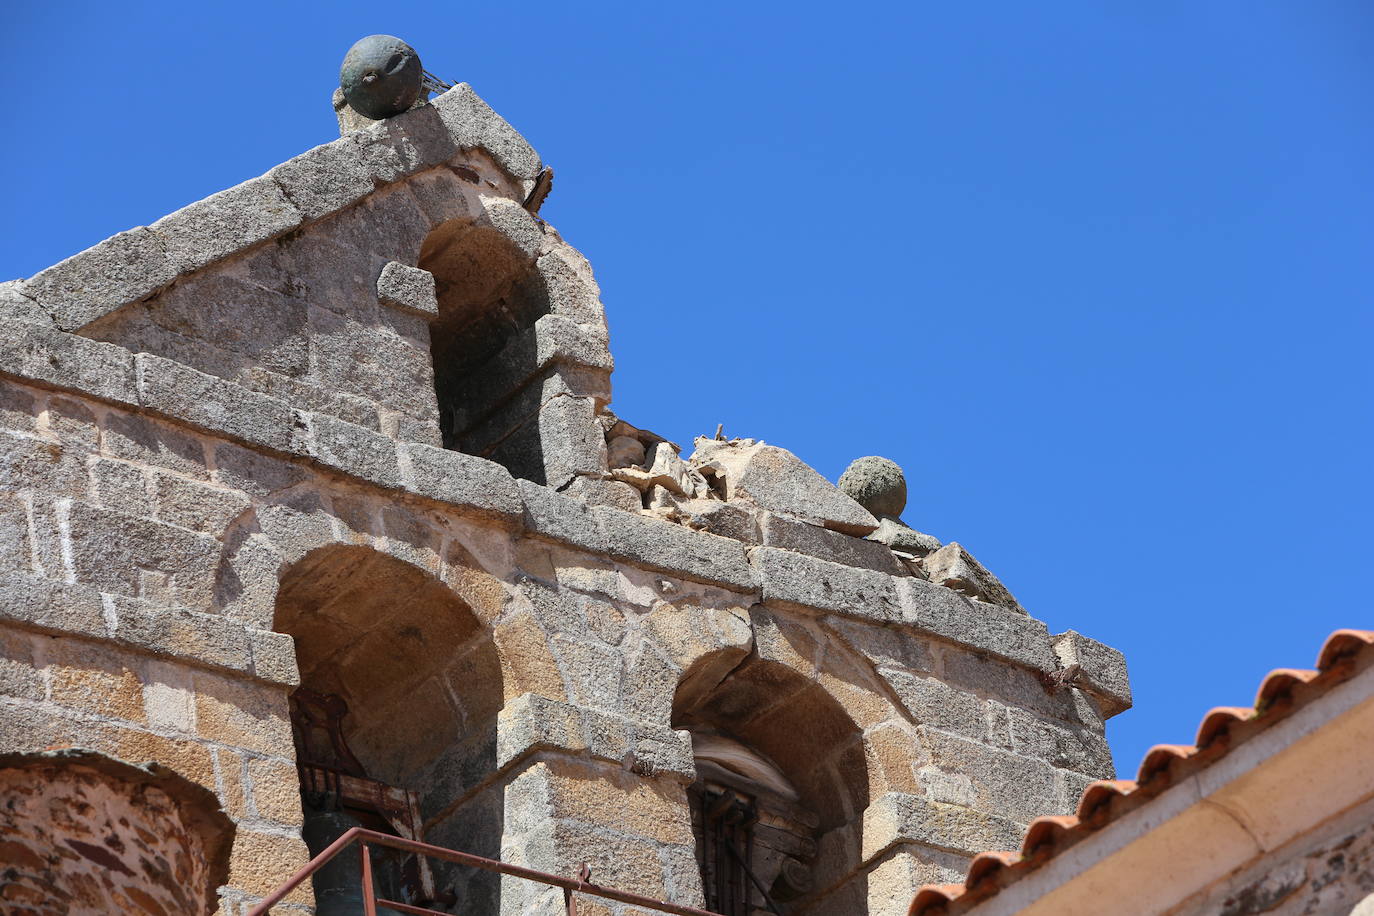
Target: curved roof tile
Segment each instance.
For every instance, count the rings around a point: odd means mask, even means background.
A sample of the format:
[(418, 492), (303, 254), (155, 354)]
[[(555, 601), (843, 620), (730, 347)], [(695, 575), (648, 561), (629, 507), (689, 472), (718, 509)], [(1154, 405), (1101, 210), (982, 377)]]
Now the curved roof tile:
[(963, 884), (928, 885), (918, 890), (908, 910), (909, 916), (957, 916), (1023, 877), (1086, 837), (1117, 820), (1187, 776), (1219, 760), (1234, 747), (1330, 690), (1353, 674), (1357, 659), (1374, 645), (1374, 631), (1343, 629), (1331, 633), (1318, 653), (1316, 670), (1278, 669), (1266, 676), (1259, 687), (1254, 708), (1218, 707), (1209, 711), (1200, 722), (1196, 745), (1157, 745), (1149, 750), (1142, 761), (1137, 780), (1095, 781), (1082, 791), (1075, 816), (1049, 816), (1038, 818), (1028, 826), (1020, 852), (983, 852), (973, 859)]

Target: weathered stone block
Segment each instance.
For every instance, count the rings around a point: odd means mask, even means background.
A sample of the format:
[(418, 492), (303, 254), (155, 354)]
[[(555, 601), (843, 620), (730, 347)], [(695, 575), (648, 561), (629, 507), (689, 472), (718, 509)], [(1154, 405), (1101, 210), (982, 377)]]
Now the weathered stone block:
[(771, 513), (763, 513), (761, 520), (763, 545), (805, 554), (841, 564), (879, 571), (894, 576), (908, 575), (907, 571), (884, 544), (855, 537)]
[(931, 755), (932, 765), (920, 773), (932, 801), (960, 804), (983, 811), (994, 811), (1005, 817), (1024, 825), (1039, 816), (1065, 813), (1058, 771), (1047, 763), (996, 749), (923, 725), (919, 732)]
[(292, 761), (261, 758), (248, 758), (246, 764), (254, 808), (260, 818), (292, 826), (299, 825), (302, 818), (302, 805), (298, 773)]
[(643, 508), (643, 501), (640, 492), (628, 484), (615, 480), (607, 480), (591, 476), (580, 476), (567, 483), (560, 492), (588, 506), (606, 506), (637, 513)]
[[(320, 385), (360, 397), (421, 419), (438, 420), (432, 361), (426, 349), (373, 325), (345, 318), (331, 311), (313, 307), (309, 310), (311, 358)], [(375, 305), (375, 288), (369, 292)]]
[(0, 429), (32, 434), (39, 432), (38, 423), (44, 397), (43, 393), (22, 383), (0, 377)]
[(870, 621), (850, 620), (839, 617), (826, 617), (824, 625), (862, 656), (879, 666), (920, 673), (933, 673), (937, 670), (929, 639), (903, 628), (881, 625)]
[(140, 414), (110, 412), (103, 425), (103, 444), (105, 453), (115, 458), (172, 471), (185, 476), (203, 479), (209, 477), (204, 446), (195, 435)]
[(118, 598), (114, 602), (116, 640), (152, 654), (191, 659), (207, 665), (245, 672), (251, 671), (251, 655), (247, 633), (242, 624), (217, 615), (196, 613), (182, 608), (160, 607), (134, 599)]
[(557, 248), (537, 258), (536, 267), (552, 314), (569, 319), (586, 328), (594, 329), (604, 336), (606, 322), (599, 289), (589, 271), (575, 262), (563, 248)]
[(421, 105), (348, 135), (356, 145), (364, 168), (378, 184), (392, 182), (421, 170), (444, 163), (456, 154), (458, 149), (437, 110), (432, 105)]
[(521, 479), (516, 481), (524, 506), (524, 521), (526, 529), (535, 535), (573, 545), (594, 553), (605, 553), (608, 548), (608, 541), (591, 509), (585, 504), (544, 486)]
[(155, 474), (153, 487), (157, 497), (157, 519), (195, 531), (219, 537), (233, 520), (249, 508), (249, 500), (239, 491), (198, 483), (172, 474)]
[(41, 701), (45, 698), (46, 690), (43, 677), (35, 658), (32, 634), (0, 631), (0, 695), (12, 698)]
[(155, 514), (154, 502), (149, 492), (147, 475), (142, 467), (124, 462), (106, 459), (93, 459), (89, 466), (93, 489), (92, 496), (100, 506), (132, 515), (150, 517)]
[(141, 679), (143, 672), (125, 654), (81, 640), (58, 639), (50, 641), (46, 668), (52, 701), (63, 706), (104, 717), (123, 720), (141, 725), (146, 724)]
[(879, 572), (847, 566), (776, 548), (764, 547), (753, 550), (752, 561), (761, 578), (765, 601), (796, 604), (857, 617), (896, 622), (902, 618), (902, 608), (896, 585), (901, 580)]
[(172, 604), (196, 607), (208, 604), (212, 592), (214, 570), (218, 556), (218, 543), (215, 539), (177, 527), (92, 506), (83, 502), (72, 502), (69, 509), (68, 522), (69, 548), (72, 568), (77, 580), (115, 594), (145, 598), (160, 604)]
[(384, 487), (395, 488), (401, 486), (402, 479), (396, 444), (392, 439), (368, 429), (322, 414), (309, 414), (306, 441), (306, 453), (315, 461), (324, 466), (367, 480)]
[(541, 407), (537, 419), (544, 483), (559, 489), (577, 476), (597, 475), (606, 472), (606, 444), (596, 420), (596, 403), (591, 398), (560, 397)]
[(477, 224), (491, 227), (503, 236), (527, 259), (534, 259), (544, 243), (544, 233), (541, 222), (516, 201), (505, 197), (481, 196), (480, 203), (482, 210), (477, 219)]
[(512, 523), (519, 523), (525, 514), (520, 491), (510, 473), (499, 464), (459, 452), (419, 444), (405, 443), (398, 447), (403, 458), (404, 482), (407, 488), (421, 495), (452, 504), (467, 507), (477, 512)]
[(356, 202), (374, 190), (374, 181), (360, 158), (360, 148), (350, 139), (346, 137), (314, 148), (272, 169), (267, 176), (278, 184), (305, 221), (313, 221)]
[(428, 218), (431, 225), (435, 226), (451, 220), (472, 218), (477, 208), (464, 192), (463, 181), (450, 169), (434, 169), (414, 176), (406, 182), (406, 187)]
[(84, 455), (49, 440), (0, 431), (0, 488), (16, 491), (26, 489), (61, 497), (84, 497), (88, 484)]
[(0, 320), (14, 320), (49, 325), (53, 323), (52, 317), (32, 298), (23, 293), (22, 281), (12, 280), (0, 283)]
[(32, 323), (14, 320), (0, 320), (0, 373), (78, 390), (98, 398), (137, 405), (133, 354), (121, 347), (95, 341)]
[(279, 758), (290, 759), (294, 756), (286, 691), (279, 687), (198, 670), (192, 675), (196, 697), (196, 719), (199, 732), (204, 736), (213, 736), (216, 742)]
[(1023, 825), (1005, 817), (959, 805), (937, 803), (919, 795), (891, 792), (874, 801), (864, 813), (863, 854), (865, 861), (895, 844), (907, 842), (962, 852), (970, 856), (989, 849), (1018, 850), (1024, 830)]
[(741, 542), (701, 532), (696, 532), (668, 522), (601, 506), (592, 509), (609, 540), (611, 554), (657, 569), (678, 574), (690, 579), (723, 584), (746, 592), (758, 589), (758, 577), (746, 558)]
[(1102, 732), (1096, 727), (1073, 726), (1046, 718), (1021, 708), (1009, 707), (1005, 710), (1010, 749), (1021, 755), (1042, 760), (1058, 768), (1072, 770), (1094, 779), (1114, 779), (1114, 765), (1110, 749)]
[(1053, 637), (1053, 650), (1062, 667), (1078, 664), (1082, 670), (1073, 685), (1093, 694), (1101, 702), (1104, 719), (1119, 714), (1132, 706), (1132, 694), (1124, 655), (1118, 650), (1071, 630)]
[(23, 573), (0, 573), (0, 617), (8, 621), (38, 628), (103, 638), (109, 635), (102, 601), (98, 591), (87, 586), (63, 583)]
[(923, 567), (932, 582), (954, 589), (974, 599), (1024, 613), (1023, 609), (1001, 582), (956, 542), (952, 542), (929, 554), (924, 560)]
[(31, 568), (31, 548), (28, 530), (28, 516), (26, 504), (15, 494), (0, 492), (0, 569), (29, 572)]
[(65, 331), (76, 330), (127, 303), (142, 299), (171, 282), (177, 274), (177, 268), (166, 252), (161, 238), (145, 227), (138, 227), (113, 236), (42, 271), (25, 282), (21, 293), (35, 300), (51, 315), (56, 326)]
[(266, 497), (299, 484), (310, 477), (310, 472), (304, 467), (270, 455), (265, 455), (232, 443), (221, 443), (214, 446), (215, 478), (222, 485), (239, 490), (253, 497)]
[(560, 634), (554, 636), (551, 641), (567, 683), (569, 699), (587, 708), (619, 711), (624, 667), (621, 653), (602, 644), (567, 637)]
[(142, 353), (137, 355), (139, 403), (148, 408), (198, 427), (279, 451), (290, 452), (299, 450), (296, 412), (288, 405), (240, 386), (150, 354)]
[(455, 144), (464, 149), (480, 148), (485, 150), (516, 180), (533, 180), (539, 173), (543, 165), (532, 147), (503, 119), (498, 115), (466, 83), (462, 83), (432, 101)]
[(310, 371), (306, 308), (300, 300), (218, 269), (187, 276), (151, 302), (126, 311), (132, 317), (136, 317), (135, 309), (145, 309), (152, 326), (132, 335), (117, 330), (113, 321), (102, 325), (101, 337), (136, 351), (145, 351), (190, 365), (207, 373), (236, 381), (254, 369), (296, 378)]
[(508, 700), (498, 716), (498, 738), (496, 767), (504, 767), (537, 747), (547, 747), (571, 749), (585, 748), (580, 712), (575, 707), (536, 695), (527, 693)]
[(378, 406), (375, 401), (294, 378), (261, 368), (249, 368), (237, 374), (237, 380), (253, 390), (284, 402), (297, 409), (328, 414), (341, 420), (376, 431), (383, 431)]
[(287, 198), (278, 184), (269, 177), (261, 176), (192, 204), (157, 221), (149, 229), (162, 240), (168, 258), (179, 273), (204, 266), (252, 245), (288, 231), (300, 224), (301, 215)]
[(975, 740), (983, 740), (987, 734), (986, 709), (984, 702), (974, 694), (953, 688), (934, 677), (921, 677), (905, 671), (883, 668), (880, 673), (917, 723), (933, 726), (943, 731)]
[(379, 301), (384, 305), (413, 313), (425, 318), (434, 318), (438, 316), (438, 307), (434, 274), (426, 270), (391, 261), (386, 264), (378, 278), (377, 289)]
[(1023, 613), (984, 603), (973, 602), (949, 589), (914, 578), (897, 580), (903, 603), (903, 618), (910, 624), (947, 640), (984, 650), (1030, 667), (1044, 671), (1055, 670), (1056, 661), (1050, 647), (1048, 631), (1043, 623)]

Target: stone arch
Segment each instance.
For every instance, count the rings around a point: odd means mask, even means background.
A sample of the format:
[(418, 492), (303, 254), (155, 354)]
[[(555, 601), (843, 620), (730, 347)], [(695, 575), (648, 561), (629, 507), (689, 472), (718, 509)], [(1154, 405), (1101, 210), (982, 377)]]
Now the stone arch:
[(217, 911), (217, 889), (227, 882), (235, 828), (213, 793), (158, 763), (136, 766), (93, 751), (71, 750), (0, 756), (0, 829), (5, 867), (4, 903), (32, 916), (100, 916), (112, 912), (181, 913), (204, 916)]
[[(540, 287), (533, 259), (540, 234), (532, 219), (511, 201), (483, 200), (488, 212), (476, 218), (455, 218), (439, 223), (426, 236), (419, 252), (418, 266), (434, 275), (438, 312), (430, 327), (430, 345), (444, 446), (480, 455), (489, 452), (499, 431), (484, 433), (482, 422), (513, 392), (506, 386), (521, 382), (536, 370), (534, 348), (521, 352), (512, 347), (551, 308), (547, 294)], [(493, 372), (504, 377), (504, 384), (490, 385)]]
[(469, 204), (471, 212), (434, 222), (420, 247), (417, 266), (434, 276), (438, 313), (430, 319), (429, 340), (443, 446), (494, 460), (518, 477), (557, 487), (577, 475), (605, 472), (605, 444), (595, 415), (609, 403), (611, 362), (599, 295), (585, 261), (514, 200), (481, 196)]
[[(698, 764), (694, 824), (703, 875), (713, 866), (703, 858), (709, 847), (708, 805), (733, 791), (758, 818), (758, 833), (751, 836), (755, 874), (775, 897), (786, 898), (792, 907), (816, 913), (848, 913), (865, 894), (853, 879), (861, 863), (861, 820), (869, 801), (868, 767), (861, 728), (824, 686), (788, 665), (762, 657), (756, 650), (741, 658), (738, 650), (725, 649), (700, 656), (684, 674), (674, 696), (672, 726), (692, 733)], [(763, 905), (757, 894), (750, 892), (756, 908)], [(844, 884), (844, 893), (837, 896), (831, 892)]]
[[(476, 787), (496, 770), (496, 720), (504, 702), (502, 667), (490, 629), (454, 590), (427, 571), (368, 546), (335, 543), (309, 551), (285, 570), (277, 593), (274, 629), (294, 636), (301, 685), (293, 695), (293, 720), (305, 802), (307, 841), (320, 846), (354, 822), (419, 838), (438, 831), (445, 846), (498, 858), (503, 819), (499, 809), (474, 812), (466, 807)], [(479, 874), (438, 873), (427, 886), (414, 860), (391, 866), (413, 871), (393, 878), (415, 900), (452, 888), (469, 903), (490, 893)], [(398, 791), (397, 810), (379, 814), (363, 805), (339, 802), (353, 784), (365, 788), (374, 782)], [(336, 791), (330, 773), (341, 773), (355, 781)], [(350, 819), (320, 814), (341, 809)]]

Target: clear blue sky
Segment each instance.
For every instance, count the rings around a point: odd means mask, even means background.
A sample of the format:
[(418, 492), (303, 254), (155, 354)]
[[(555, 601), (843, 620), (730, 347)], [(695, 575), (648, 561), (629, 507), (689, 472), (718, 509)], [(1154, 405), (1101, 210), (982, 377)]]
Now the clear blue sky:
[(1369, 575), (1374, 226), (1374, 7), (1365, 0), (776, 4), (247, 3), (8, 3), (0, 17), (7, 38), (5, 196), (0, 277), (24, 276), (120, 230), (147, 222), (337, 136), (329, 101), (342, 54), (358, 36), (383, 31), (409, 39), (432, 72), (471, 84), (556, 167), (556, 188), (543, 214), (594, 262), (609, 313), (617, 362), (615, 410), (684, 444), (717, 426), (788, 447), (833, 479), (858, 455), (886, 454), (908, 471), (910, 525), (967, 546), (1055, 631), (1072, 628), (1123, 649), (1130, 662), (1137, 706), (1109, 726), (1120, 771), (1131, 776), (1149, 744), (1188, 741), (1210, 705), (1247, 704), (1269, 668), (1310, 666), (1323, 637), (1337, 626), (1374, 626)]

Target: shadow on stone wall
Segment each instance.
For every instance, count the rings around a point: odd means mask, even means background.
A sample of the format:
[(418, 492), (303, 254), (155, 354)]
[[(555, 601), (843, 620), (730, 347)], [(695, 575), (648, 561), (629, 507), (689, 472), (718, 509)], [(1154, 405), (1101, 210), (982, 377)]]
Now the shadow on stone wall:
[[(767, 790), (748, 788), (767, 778), (745, 781), (743, 792), (759, 794), (760, 827), (754, 841), (757, 877), (777, 895), (789, 896), (789, 911), (828, 914), (862, 912), (867, 905), (864, 877), (854, 875), (861, 861), (862, 819), (869, 800), (867, 766), (860, 729), (822, 686), (783, 664), (729, 649), (700, 658), (683, 676), (674, 699), (672, 727), (692, 731), (701, 774), (716, 772), (726, 784), (737, 788), (730, 771), (747, 775), (760, 764), (733, 761), (754, 752), (776, 768), (795, 791), (795, 804), (788, 806), (785, 791), (770, 805)], [(766, 850), (768, 830), (798, 833), (801, 824), (809, 826), (810, 836), (778, 837), (775, 848), (792, 848), (791, 862)], [(693, 819), (700, 859), (704, 842), (700, 814)], [(794, 880), (786, 887), (789, 871)], [(733, 755), (728, 745), (738, 744)]]
[[(496, 767), (496, 716), (503, 704), (501, 668), (490, 632), (454, 592), (422, 570), (368, 547), (334, 545), (315, 550), (290, 567), (281, 579), (274, 629), (294, 636), (303, 689), (340, 697), (348, 704), (342, 731), (348, 748), (369, 779), (417, 793), (427, 842), (499, 859), (504, 810), (478, 789)], [(499, 887), (493, 876), (469, 870), (440, 871), (436, 866), (437, 890), (454, 889), (463, 911), (494, 912)]]

